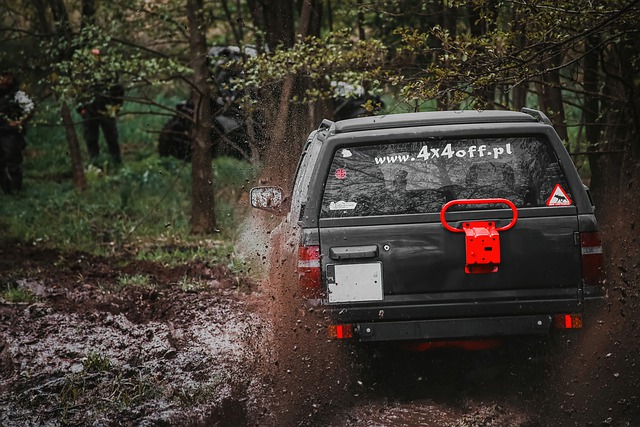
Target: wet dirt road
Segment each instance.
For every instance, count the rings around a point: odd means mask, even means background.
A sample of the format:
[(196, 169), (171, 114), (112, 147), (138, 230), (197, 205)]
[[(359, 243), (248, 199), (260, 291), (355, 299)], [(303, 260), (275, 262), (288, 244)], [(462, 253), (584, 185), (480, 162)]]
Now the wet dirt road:
[[(543, 339), (514, 340), (502, 347), (472, 352), (450, 349), (411, 353), (391, 345), (371, 347), (327, 340), (325, 320), (295, 304), (296, 293), (279, 286), (276, 294), (239, 282), (229, 271), (199, 262), (171, 268), (151, 263), (64, 253), (17, 243), (9, 249), (0, 247), (0, 275), (6, 284), (31, 290), (38, 298), (31, 302), (0, 301), (0, 426), (122, 425), (177, 426), (315, 426), (319, 427), (472, 426), (640, 426), (640, 322), (638, 316), (638, 268), (631, 268), (638, 252), (622, 251), (612, 263), (621, 278), (610, 285), (609, 296), (601, 310), (586, 313), (587, 328)], [(147, 274), (153, 286), (116, 287), (119, 276)], [(205, 287), (197, 291), (179, 288), (185, 277), (195, 279)]]
[(331, 427), (346, 426), (509, 426), (513, 427), (540, 425), (540, 419), (530, 406), (538, 394), (538, 390), (544, 389), (545, 373), (549, 359), (539, 340), (526, 340), (497, 348), (472, 352), (456, 349), (442, 349), (423, 352), (411, 352), (392, 346), (367, 351), (368, 374), (362, 376), (363, 380), (357, 381), (354, 389), (356, 401), (353, 406), (335, 415), (326, 425)]

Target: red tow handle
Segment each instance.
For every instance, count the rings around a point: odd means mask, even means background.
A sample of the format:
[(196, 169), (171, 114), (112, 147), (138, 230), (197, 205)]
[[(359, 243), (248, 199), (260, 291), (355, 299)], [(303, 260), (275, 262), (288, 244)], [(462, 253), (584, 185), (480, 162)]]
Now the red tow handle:
[(516, 224), (518, 217), (518, 212), (514, 203), (507, 199), (499, 198), (491, 198), (489, 199), (460, 199), (447, 202), (443, 207), (440, 213), (440, 218), (441, 222), (446, 229), (452, 232), (462, 232), (465, 230), (455, 228), (448, 224), (445, 217), (447, 211), (451, 206), (460, 205), (471, 205), (494, 204), (505, 204), (513, 211), (513, 217), (510, 223), (505, 226), (496, 229), (496, 231), (504, 231), (510, 229)]
[[(516, 206), (510, 200), (499, 198), (491, 199), (463, 199), (450, 201), (443, 206), (440, 215), (441, 222), (446, 229), (452, 232), (465, 232), (465, 248), (466, 256), (465, 273), (470, 274), (496, 273), (501, 260), (499, 231), (504, 231), (509, 229), (514, 226), (518, 218), (518, 214)], [(483, 204), (506, 204), (513, 212), (513, 217), (510, 223), (503, 227), (495, 228), (495, 221), (463, 221), (461, 229), (454, 228), (447, 223), (445, 217), (447, 209), (455, 205), (480, 205)]]

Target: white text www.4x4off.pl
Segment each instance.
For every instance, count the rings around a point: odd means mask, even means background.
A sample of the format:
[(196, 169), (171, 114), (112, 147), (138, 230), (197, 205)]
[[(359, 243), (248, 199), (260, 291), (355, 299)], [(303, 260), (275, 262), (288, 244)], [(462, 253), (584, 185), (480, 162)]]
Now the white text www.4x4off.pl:
[(462, 158), (467, 157), (471, 158), (487, 156), (496, 159), (504, 155), (509, 155), (513, 154), (510, 142), (503, 146), (495, 147), (488, 147), (485, 145), (476, 146), (474, 145), (470, 146), (465, 149), (453, 150), (450, 143), (443, 148), (429, 148), (428, 145), (424, 145), (418, 154), (414, 156), (407, 154), (390, 155), (379, 157), (375, 157), (375, 164), (394, 163), (402, 163), (422, 160), (426, 161), (432, 159), (443, 158), (450, 159), (454, 157)]

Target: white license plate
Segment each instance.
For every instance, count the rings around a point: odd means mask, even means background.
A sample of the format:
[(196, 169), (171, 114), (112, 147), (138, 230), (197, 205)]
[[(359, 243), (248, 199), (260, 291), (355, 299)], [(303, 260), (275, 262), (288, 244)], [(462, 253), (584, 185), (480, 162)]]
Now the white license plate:
[(378, 262), (374, 263), (352, 264), (335, 264), (327, 265), (328, 302), (347, 302), (370, 301), (379, 301), (383, 299), (382, 268), (382, 263)]

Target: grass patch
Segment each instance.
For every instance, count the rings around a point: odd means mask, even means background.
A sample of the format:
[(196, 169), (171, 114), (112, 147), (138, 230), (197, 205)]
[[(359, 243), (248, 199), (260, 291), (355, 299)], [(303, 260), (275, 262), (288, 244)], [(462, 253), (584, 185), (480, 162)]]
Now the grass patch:
[(192, 278), (185, 276), (183, 276), (178, 283), (179, 288), (184, 292), (198, 292), (206, 290), (210, 288), (210, 286), (208, 283)]
[(87, 356), (86, 360), (83, 361), (83, 368), (85, 372), (92, 373), (105, 372), (111, 370), (112, 366), (110, 359), (106, 356), (99, 353), (95, 351), (91, 351)]
[[(23, 193), (13, 197), (5, 197), (0, 205), (0, 228), (5, 236), (33, 244), (70, 250), (80, 250), (99, 255), (109, 255), (124, 248), (156, 241), (175, 242), (196, 241), (189, 236), (191, 203), (191, 165), (173, 158), (160, 158), (156, 152), (157, 134), (167, 120), (167, 116), (139, 115), (128, 112), (126, 104), (118, 124), (124, 161), (123, 166), (113, 166), (106, 154), (93, 164), (85, 167), (88, 190), (81, 192), (74, 190), (71, 179), (71, 168), (64, 129), (59, 124), (56, 108), (40, 108), (29, 129), (24, 166), (25, 176)], [(214, 159), (212, 168), (219, 233), (215, 239), (227, 242), (233, 241), (240, 220), (247, 208), (239, 204), (240, 197), (253, 183), (255, 173), (250, 164), (231, 158)], [(83, 158), (87, 158), (80, 126), (77, 127)], [(161, 101), (172, 106), (179, 98), (167, 97)], [(181, 259), (200, 256), (188, 250)], [(100, 139), (101, 149), (106, 152), (104, 140)], [(161, 259), (165, 256), (159, 252), (154, 255)], [(154, 257), (147, 252), (140, 257)]]
[(218, 264), (227, 264), (234, 258), (233, 245), (227, 241), (213, 240), (192, 239), (175, 239), (162, 245), (152, 245), (138, 249), (135, 258), (142, 261), (149, 261), (161, 263), (169, 267), (173, 267), (192, 262), (201, 262), (209, 265)]
[(129, 287), (137, 287), (145, 289), (152, 289), (156, 286), (151, 280), (150, 276), (139, 274), (133, 275), (123, 275), (118, 277), (118, 284), (121, 289)]
[[(125, 371), (110, 365), (106, 368), (95, 372), (86, 370), (82, 372), (65, 376), (57, 393), (55, 403), (60, 414), (64, 425), (90, 425), (101, 414), (105, 415), (117, 413), (130, 407), (155, 398), (161, 394), (160, 387), (141, 371), (131, 370)], [(104, 363), (103, 356), (98, 356), (100, 363)], [(87, 408), (98, 408), (93, 411), (87, 411)]]
[(2, 299), (8, 302), (15, 303), (28, 303), (36, 301), (36, 296), (29, 290), (21, 287), (17, 285), (8, 285), (6, 289), (1, 292), (0, 295)]

